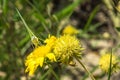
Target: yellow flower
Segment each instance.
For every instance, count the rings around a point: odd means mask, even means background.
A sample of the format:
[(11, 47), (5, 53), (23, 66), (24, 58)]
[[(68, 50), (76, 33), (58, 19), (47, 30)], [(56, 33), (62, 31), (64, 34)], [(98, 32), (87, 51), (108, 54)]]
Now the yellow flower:
[(36, 49), (28, 55), (26, 61), (25, 62), (25, 66), (27, 66), (26, 70), (25, 71), (25, 72), (29, 72), (29, 75), (32, 75), (34, 73), (38, 66), (42, 67), (45, 62), (45, 58), (48, 58), (51, 62), (56, 61), (54, 54), (50, 52), (51, 50), (52, 49), (48, 46), (39, 46), (38, 48), (34, 48)]
[(72, 60), (73, 62), (73, 57), (76, 57), (74, 56), (79, 57), (81, 56), (81, 50), (84, 48), (81, 48), (81, 45), (78, 39), (74, 36), (66, 35), (64, 35), (62, 36), (56, 40), (56, 41), (53, 48), (54, 48), (53, 51), (55, 55), (57, 60), (60, 60), (58, 61), (66, 64), (69, 64)]
[[(110, 65), (110, 58), (111, 54), (107, 53), (108, 54), (105, 54), (100, 58), (99, 65), (102, 70), (106, 72), (108, 72)], [(116, 56), (114, 55), (112, 55), (112, 63), (111, 61), (112, 72), (116, 72), (118, 69), (118, 61)]]
[(56, 41), (57, 38), (54, 36), (50, 36), (49, 34), (48, 39), (47, 39), (43, 42), (47, 44), (46, 45), (53, 47), (51, 46), (53, 46), (55, 41)]
[(79, 33), (79, 31), (77, 29), (70, 25), (69, 25), (65, 27), (62, 33), (65, 34), (74, 35)]

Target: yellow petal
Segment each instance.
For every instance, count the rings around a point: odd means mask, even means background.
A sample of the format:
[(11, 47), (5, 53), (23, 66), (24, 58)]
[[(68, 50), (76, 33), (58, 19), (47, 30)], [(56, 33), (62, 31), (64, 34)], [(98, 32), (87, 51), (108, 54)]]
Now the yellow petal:
[(50, 59), (48, 60), (55, 61), (56, 61), (55, 55), (52, 53), (50, 53), (45, 56), (48, 58)]
[(71, 25), (68, 25), (64, 28), (63, 33), (63, 34), (67, 34), (72, 35), (80, 33), (79, 32), (76, 28)]
[(40, 60), (40, 67), (42, 67), (43, 66), (44, 58), (45, 57), (41, 57)]

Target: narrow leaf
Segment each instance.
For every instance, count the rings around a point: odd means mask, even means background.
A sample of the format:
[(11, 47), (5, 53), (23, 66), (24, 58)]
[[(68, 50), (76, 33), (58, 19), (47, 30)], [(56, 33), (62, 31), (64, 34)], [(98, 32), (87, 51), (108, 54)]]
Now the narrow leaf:
[(65, 16), (71, 15), (71, 14), (74, 10), (81, 2), (81, 0), (78, 0), (69, 5), (65, 8), (59, 12), (58, 12), (53, 15), (55, 16), (59, 19), (57, 20), (62, 20), (60, 19), (67, 17)]

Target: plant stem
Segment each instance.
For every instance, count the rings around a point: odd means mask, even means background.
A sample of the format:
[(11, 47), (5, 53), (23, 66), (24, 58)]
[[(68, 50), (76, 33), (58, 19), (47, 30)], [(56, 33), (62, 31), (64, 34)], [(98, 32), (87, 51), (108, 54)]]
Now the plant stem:
[(30, 37), (35, 36), (34, 34), (28, 26), (22, 16), (17, 8), (16, 9), (16, 10), (23, 23), (25, 26), (25, 27), (27, 30), (30, 36)]
[(85, 34), (89, 29), (89, 27), (94, 17), (99, 9), (99, 5), (97, 6), (96, 6), (90, 15), (90, 17), (88, 19), (87, 23), (85, 25), (84, 30)]
[(53, 75), (55, 76), (56, 80), (60, 80), (57, 74), (56, 74), (51, 66), (49, 66), (49, 68)]
[(44, 79), (50, 72), (50, 70), (48, 70), (44, 75), (43, 74), (39, 80), (44, 80)]
[(110, 80), (112, 69), (112, 49), (111, 49), (110, 62), (108, 73), (108, 80)]
[(95, 79), (93, 76), (86, 67), (77, 57), (75, 57), (76, 59), (82, 66), (89, 75), (90, 76), (92, 80), (96, 80)]

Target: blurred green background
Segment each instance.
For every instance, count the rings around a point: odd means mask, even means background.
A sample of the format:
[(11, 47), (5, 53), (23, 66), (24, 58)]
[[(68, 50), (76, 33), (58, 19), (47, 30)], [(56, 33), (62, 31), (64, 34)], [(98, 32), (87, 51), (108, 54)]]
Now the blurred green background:
[[(22, 16), (31, 30), (32, 30), (34, 34), (42, 40), (46, 38), (48, 34), (52, 34), (58, 36), (61, 32), (61, 30), (66, 26), (64, 25), (71, 24), (75, 26), (75, 27), (79, 29), (80, 33), (78, 36), (82, 41), (86, 49), (85, 51), (85, 55), (88, 53), (95, 54), (99, 58), (100, 54), (110, 49), (111, 48), (115, 48), (115, 52), (118, 52), (118, 56), (119, 54), (119, 45), (120, 15), (108, 0), (0, 0), (0, 80), (39, 80), (40, 75), (38, 74), (37, 73), (40, 71), (37, 71), (36, 76), (30, 77), (24, 72), (25, 68), (24, 62), (26, 57), (33, 49), (33, 47), (30, 40), (30, 37), (16, 10), (16, 8), (19, 10)], [(74, 76), (70, 79), (73, 80), (80, 80), (80, 79), (76, 77), (80, 75), (73, 75), (72, 72), (67, 69), (69, 74)], [(96, 75), (96, 79), (98, 77), (99, 80), (106, 80), (103, 78), (104, 74), (100, 75)], [(85, 73), (81, 71), (79, 74), (81, 75), (85, 75)], [(63, 80), (71, 80), (69, 79), (60, 79)], [(117, 78), (113, 80), (119, 80), (119, 78)], [(45, 80), (49, 80), (51, 79), (47, 79)]]

